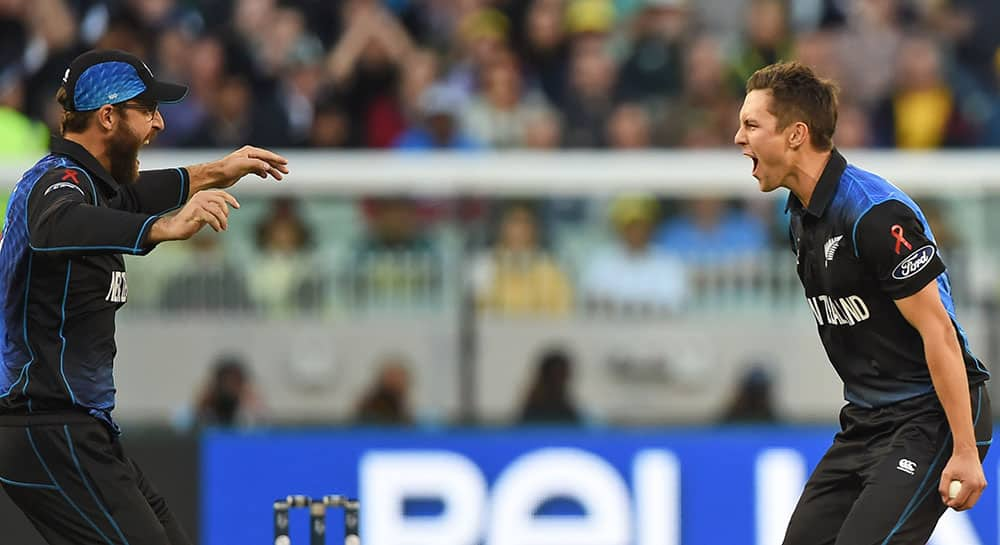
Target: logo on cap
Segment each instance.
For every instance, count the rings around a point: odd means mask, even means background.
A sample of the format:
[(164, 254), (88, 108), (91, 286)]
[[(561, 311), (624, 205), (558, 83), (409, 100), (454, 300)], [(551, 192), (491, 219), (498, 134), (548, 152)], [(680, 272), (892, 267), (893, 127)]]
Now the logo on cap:
[(63, 83), (67, 83), (69, 78), (71, 69), (69, 68), (67, 68), (62, 79)]

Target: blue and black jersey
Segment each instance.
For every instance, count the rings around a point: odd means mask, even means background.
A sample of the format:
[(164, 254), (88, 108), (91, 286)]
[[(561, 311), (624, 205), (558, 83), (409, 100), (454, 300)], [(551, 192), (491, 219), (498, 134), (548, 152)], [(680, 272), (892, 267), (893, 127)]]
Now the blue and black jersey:
[(845, 400), (865, 408), (881, 407), (934, 391), (920, 335), (900, 313), (894, 301), (913, 295), (935, 281), (942, 301), (952, 319), (965, 362), (969, 382), (973, 385), (989, 378), (988, 370), (972, 353), (966, 336), (956, 317), (948, 274), (924, 214), (912, 199), (885, 179), (851, 165), (834, 149), (806, 208), (791, 194), (787, 203), (791, 214), (790, 234), (797, 261), (797, 270), (827, 354), (844, 383)]
[(0, 415), (82, 410), (114, 426), (110, 414), (115, 405), (115, 388), (112, 370), (115, 356), (115, 313), (127, 300), (127, 282), (122, 254), (146, 255), (153, 247), (146, 239), (155, 218), (185, 203), (188, 193), (188, 173), (184, 168), (143, 172), (135, 184), (119, 184), (85, 148), (71, 141), (54, 139), (51, 152), (25, 173), (12, 192), (0, 245), (0, 382)]

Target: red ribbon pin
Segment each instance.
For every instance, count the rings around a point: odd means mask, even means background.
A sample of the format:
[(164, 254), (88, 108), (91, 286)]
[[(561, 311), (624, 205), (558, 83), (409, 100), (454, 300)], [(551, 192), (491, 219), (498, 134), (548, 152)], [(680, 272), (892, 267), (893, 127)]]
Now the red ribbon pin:
[(890, 232), (895, 239), (896, 240), (895, 251), (897, 255), (900, 253), (900, 248), (903, 244), (908, 250), (912, 250), (912, 245), (904, 238), (903, 233), (903, 229), (900, 225), (896, 224), (896, 225), (891, 226)]

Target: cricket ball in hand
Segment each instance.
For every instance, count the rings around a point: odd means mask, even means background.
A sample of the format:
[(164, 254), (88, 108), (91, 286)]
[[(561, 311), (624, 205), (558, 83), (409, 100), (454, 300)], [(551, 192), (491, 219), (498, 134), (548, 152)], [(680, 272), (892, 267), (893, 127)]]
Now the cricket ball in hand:
[(950, 482), (948, 495), (949, 499), (953, 499), (957, 497), (961, 489), (962, 484), (961, 481), (953, 480)]

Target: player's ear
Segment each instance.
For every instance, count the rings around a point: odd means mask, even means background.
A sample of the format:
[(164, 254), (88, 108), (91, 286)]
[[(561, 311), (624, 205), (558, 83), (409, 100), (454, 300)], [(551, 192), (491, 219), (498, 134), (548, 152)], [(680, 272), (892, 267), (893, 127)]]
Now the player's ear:
[(789, 147), (796, 150), (806, 143), (809, 137), (809, 127), (803, 122), (799, 121), (791, 124), (790, 129), (787, 133), (787, 140)]
[(113, 129), (114, 125), (115, 108), (111, 105), (102, 105), (95, 113), (98, 125), (103, 129), (109, 131)]

